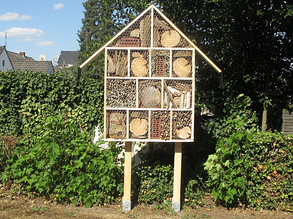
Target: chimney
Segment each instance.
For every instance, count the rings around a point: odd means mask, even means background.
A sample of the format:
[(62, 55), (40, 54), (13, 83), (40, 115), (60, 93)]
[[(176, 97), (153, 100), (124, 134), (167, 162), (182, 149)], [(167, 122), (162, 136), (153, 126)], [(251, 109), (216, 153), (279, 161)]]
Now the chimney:
[(22, 56), (25, 56), (25, 52), (20, 52), (18, 53)]

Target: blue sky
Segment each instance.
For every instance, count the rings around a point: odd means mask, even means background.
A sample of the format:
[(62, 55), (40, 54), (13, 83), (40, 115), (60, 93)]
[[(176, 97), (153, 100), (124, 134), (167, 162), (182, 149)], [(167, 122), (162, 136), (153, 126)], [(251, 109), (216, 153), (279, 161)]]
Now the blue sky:
[(81, 28), (82, 24), (81, 20), (84, 16), (84, 6), (81, 4), (87, 0), (1, 0), (0, 15), (0, 44), (1, 46), (5, 45), (5, 32), (7, 32), (7, 50), (17, 52), (25, 52), (27, 56), (34, 58), (35, 60), (39, 60), (40, 55), (44, 54), (47, 60), (54, 61), (60, 54), (61, 51), (74, 51), (79, 50), (78, 38), (77, 33)]

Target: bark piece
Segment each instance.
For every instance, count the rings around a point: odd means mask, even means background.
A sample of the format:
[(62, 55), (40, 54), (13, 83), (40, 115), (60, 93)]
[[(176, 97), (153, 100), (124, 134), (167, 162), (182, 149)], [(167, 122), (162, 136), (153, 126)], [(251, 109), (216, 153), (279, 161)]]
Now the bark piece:
[(142, 58), (143, 56), (141, 53), (137, 52), (133, 52), (132, 55), (133, 58)]
[(147, 64), (147, 60), (141, 57), (142, 58), (134, 58), (131, 64), (131, 68), (133, 72), (134, 75), (138, 77), (145, 77), (147, 75), (148, 71)]
[(108, 60), (108, 73), (115, 73), (116, 67), (116, 65), (115, 65), (113, 60), (110, 55), (107, 56)]
[(176, 75), (180, 77), (186, 77), (190, 74), (191, 70), (191, 64), (189, 64), (187, 60), (184, 58), (180, 58), (176, 59), (173, 63), (173, 69)]
[(192, 56), (192, 53), (189, 51), (180, 51), (176, 52), (173, 56), (174, 57), (183, 57)]
[(130, 123), (130, 130), (135, 136), (139, 136), (144, 135), (147, 133), (148, 129), (148, 123), (146, 119), (137, 118), (133, 119)]
[(172, 93), (173, 96), (179, 96), (183, 93), (182, 92), (170, 86), (167, 86), (168, 90)]
[(131, 31), (130, 34), (131, 37), (140, 37), (140, 29), (135, 29)]
[(148, 15), (143, 19), (141, 20), (140, 25), (140, 32), (141, 46), (143, 47), (147, 47), (149, 43), (150, 35), (150, 28), (151, 24), (150, 15)]
[(110, 138), (114, 138), (116, 139), (121, 138), (125, 138), (125, 115), (121, 113), (111, 113), (109, 116), (109, 124), (108, 131)]
[(167, 31), (166, 31), (162, 34), (161, 38), (161, 42), (162, 46), (169, 48), (173, 47), (179, 44), (181, 38), (178, 32), (174, 30), (169, 30)]
[(154, 22), (154, 26), (158, 28), (158, 29), (169, 30), (171, 29), (169, 25), (163, 20), (161, 20), (156, 17), (155, 16)]

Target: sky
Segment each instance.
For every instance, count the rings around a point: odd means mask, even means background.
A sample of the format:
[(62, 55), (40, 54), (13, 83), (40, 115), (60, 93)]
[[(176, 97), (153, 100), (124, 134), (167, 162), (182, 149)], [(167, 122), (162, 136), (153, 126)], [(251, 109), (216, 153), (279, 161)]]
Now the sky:
[(26, 56), (32, 57), (36, 60), (40, 60), (40, 55), (45, 55), (45, 60), (50, 61), (56, 61), (62, 51), (75, 51), (79, 50), (79, 46), (77, 32), (81, 29), (82, 23), (82, 18), (84, 18), (84, 6), (81, 4), (87, 0), (0, 0), (0, 46), (5, 46), (5, 35), (7, 36), (6, 41), (6, 48), (8, 51), (19, 52), (25, 52)]

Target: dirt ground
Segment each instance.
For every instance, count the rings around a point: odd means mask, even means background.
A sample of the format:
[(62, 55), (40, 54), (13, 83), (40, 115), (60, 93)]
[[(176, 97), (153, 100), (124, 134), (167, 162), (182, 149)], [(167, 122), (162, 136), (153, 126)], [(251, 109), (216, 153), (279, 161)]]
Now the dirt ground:
[(238, 218), (246, 218), (250, 219), (254, 218), (285, 219), (293, 219), (293, 213), (278, 211), (269, 211), (265, 210), (261, 211), (245, 210), (238, 208), (232, 210), (228, 210), (223, 207), (216, 206), (209, 196), (204, 199), (205, 206), (197, 209), (193, 209), (183, 208), (183, 210), (179, 212), (175, 212), (170, 209), (165, 208), (161, 210), (156, 210), (153, 205), (149, 205), (145, 206), (141, 205), (134, 206), (132, 210), (127, 212), (123, 211), (121, 205), (115, 205), (95, 206), (91, 208), (86, 208), (83, 206), (78, 207), (74, 205), (63, 205), (49, 202), (41, 198), (33, 199), (29, 199), (25, 197), (8, 197), (4, 194), (0, 194), (0, 218), (14, 218), (12, 219), (21, 218), (52, 218), (56, 219), (75, 218), (110, 218), (114, 219), (123, 218), (183, 218), (187, 219), (192, 218)]

